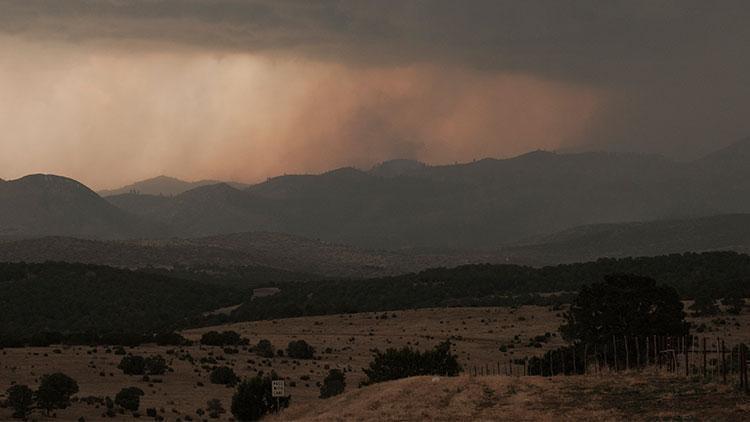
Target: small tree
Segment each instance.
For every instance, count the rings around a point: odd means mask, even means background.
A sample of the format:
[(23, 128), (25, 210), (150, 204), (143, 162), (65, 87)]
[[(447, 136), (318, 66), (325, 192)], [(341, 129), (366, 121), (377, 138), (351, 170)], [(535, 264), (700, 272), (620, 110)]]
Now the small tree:
[(341, 370), (337, 369), (331, 369), (328, 374), (324, 380), (323, 384), (320, 389), (320, 398), (326, 398), (334, 396), (343, 393), (346, 385), (345, 380), (345, 374)]
[(234, 386), (239, 380), (233, 369), (225, 366), (214, 368), (210, 374), (210, 379), (211, 383), (216, 384)]
[(36, 393), (38, 406), (47, 412), (47, 416), (52, 409), (64, 409), (70, 405), (71, 396), (79, 391), (78, 383), (68, 376), (62, 373), (45, 374), (42, 378), (40, 385)]
[(227, 411), (223, 407), (219, 399), (212, 399), (207, 401), (207, 405), (206, 409), (209, 417), (215, 419), (219, 418), (221, 414), (223, 414)]
[(128, 387), (122, 389), (115, 397), (115, 404), (116, 404), (124, 409), (135, 412), (139, 409), (140, 403), (140, 397), (144, 395), (144, 391), (139, 388), (135, 387)]
[(289, 406), (290, 397), (284, 397), (277, 399), (272, 396), (272, 380), (280, 378), (273, 372), (263, 378), (259, 375), (241, 382), (232, 398), (231, 411), (235, 418), (240, 421), (254, 421), (259, 419), (265, 414), (278, 411)]
[(289, 343), (287, 347), (287, 354), (290, 358), (301, 359), (312, 359), (314, 356), (314, 348), (305, 341), (303, 340), (296, 340)]
[(560, 328), (563, 338), (571, 343), (598, 344), (608, 344), (614, 336), (648, 336), (652, 335), (681, 336), (688, 334), (689, 325), (684, 318), (683, 304), (674, 288), (664, 285), (657, 285), (653, 279), (634, 275), (611, 275), (606, 277), (604, 282), (582, 287), (565, 316), (566, 322)]
[(34, 393), (27, 385), (14, 385), (6, 390), (7, 402), (8, 406), (14, 410), (12, 417), (16, 418), (25, 419), (30, 414), (34, 401)]
[(260, 356), (266, 358), (273, 358), (275, 354), (275, 350), (271, 342), (267, 339), (263, 339), (258, 342), (255, 348), (255, 352)]
[(221, 332), (211, 331), (202, 335), (200, 342), (202, 345), (219, 346), (236, 346), (249, 344), (248, 343), (247, 339), (243, 339), (236, 331), (225, 331)]
[(137, 356), (129, 355), (123, 357), (118, 365), (118, 369), (122, 370), (124, 374), (129, 375), (141, 375), (145, 374), (146, 369), (145, 360), (142, 356)]
[(146, 374), (151, 375), (163, 375), (167, 371), (168, 367), (165, 359), (159, 355), (155, 356), (144, 358), (144, 365)]

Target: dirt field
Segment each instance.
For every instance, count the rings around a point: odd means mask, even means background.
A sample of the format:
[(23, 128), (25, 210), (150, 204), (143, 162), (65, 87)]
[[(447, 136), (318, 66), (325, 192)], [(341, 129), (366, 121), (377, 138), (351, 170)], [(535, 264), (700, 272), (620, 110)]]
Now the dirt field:
[[(318, 386), (330, 368), (346, 369), (348, 400), (371, 389), (356, 389), (364, 375), (361, 369), (370, 362), (371, 349), (410, 345), (419, 348), (429, 348), (450, 337), (464, 368), (507, 362), (509, 357), (530, 356), (563, 344), (556, 332), (561, 320), (562, 311), (538, 307), (522, 307), (518, 309), (502, 308), (467, 308), (433, 309), (302, 318), (236, 324), (185, 331), (183, 335), (195, 341), (208, 330), (236, 330), (255, 344), (261, 339), (269, 339), (277, 349), (285, 348), (290, 340), (303, 339), (315, 347), (317, 358), (313, 360), (294, 360), (286, 357), (262, 358), (242, 347), (235, 353), (227, 353), (220, 347), (193, 346), (180, 348), (149, 346), (127, 349), (128, 353), (146, 356), (159, 354), (166, 358), (174, 371), (145, 381), (139, 376), (126, 376), (116, 367), (122, 357), (105, 347), (65, 347), (6, 349), (0, 352), (0, 395), (13, 383), (26, 384), (36, 389), (40, 375), (60, 371), (76, 379), (80, 387), (79, 397), (113, 397), (122, 387), (139, 386), (146, 393), (141, 402), (141, 415), (150, 407), (169, 420), (202, 419), (196, 410), (206, 407), (206, 400), (217, 398), (229, 410), (233, 389), (211, 384), (209, 380), (210, 368), (219, 365), (231, 366), (241, 378), (272, 369), (287, 379), (288, 390), (292, 396), (292, 405), (285, 415), (297, 418), (309, 413), (328, 419), (316, 406), (327, 407), (331, 402), (318, 399)], [(519, 391), (541, 389), (550, 401), (534, 398), (531, 416), (542, 416), (558, 407), (572, 406), (573, 396), (560, 395), (560, 391), (576, 391), (560, 377), (549, 380), (533, 378), (483, 377), (493, 385), (488, 387), (504, 398), (508, 383), (519, 383)], [(607, 381), (590, 377), (567, 377), (582, 380), (577, 388), (601, 398), (598, 413), (616, 418), (621, 414), (613, 407), (620, 402), (604, 393), (630, 384), (638, 385), (638, 376), (606, 388)], [(723, 325), (704, 319), (693, 321), (707, 326), (706, 335), (724, 337), (729, 341), (750, 341), (750, 315), (744, 314), (735, 320), (727, 319)], [(101, 419), (105, 407), (78, 402), (69, 408), (58, 412), (58, 419), (77, 419), (82, 416), (89, 420)], [(462, 385), (478, 387), (475, 382), (444, 380), (445, 388), (458, 388)], [(550, 333), (546, 341), (535, 345), (531, 339)], [(513, 406), (497, 404), (489, 412), (500, 412)], [(9, 419), (9, 409), (0, 409), (0, 420)], [(482, 418), (502, 413), (480, 413), (475, 416)], [(664, 383), (664, 391), (670, 391), (670, 380)], [(656, 413), (660, 402), (650, 404)], [(686, 380), (674, 380), (691, 388)], [(377, 412), (362, 416), (377, 418)], [(518, 397), (538, 396), (529, 392)], [(727, 407), (717, 398), (717, 406)], [(231, 417), (228, 411), (223, 419)]]

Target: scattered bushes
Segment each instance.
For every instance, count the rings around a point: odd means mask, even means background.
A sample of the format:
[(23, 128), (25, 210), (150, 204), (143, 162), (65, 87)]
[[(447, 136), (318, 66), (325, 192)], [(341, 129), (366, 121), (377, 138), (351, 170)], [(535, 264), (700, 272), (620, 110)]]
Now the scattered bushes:
[(135, 387), (130, 387), (126, 388), (123, 388), (115, 397), (114, 403), (123, 408), (124, 409), (135, 412), (139, 409), (140, 403), (140, 397), (144, 395), (144, 391), (139, 388)]
[(201, 345), (216, 346), (232, 346), (247, 345), (249, 340), (242, 338), (236, 331), (225, 331), (221, 332), (211, 331), (203, 334), (200, 340)]
[(162, 375), (167, 371), (168, 367), (164, 358), (159, 355), (145, 358), (141, 356), (129, 355), (122, 358), (121, 362), (119, 363), (118, 368), (122, 370), (124, 374), (131, 375)]
[(345, 380), (345, 374), (341, 370), (337, 369), (331, 369), (325, 379), (324, 378), (323, 384), (320, 389), (320, 398), (326, 398), (334, 396), (343, 393), (346, 385)]
[(312, 359), (314, 356), (314, 348), (305, 341), (303, 340), (296, 340), (289, 343), (287, 347), (287, 354), (290, 358), (299, 359)]
[(234, 386), (239, 380), (233, 369), (225, 366), (214, 368), (210, 374), (210, 379), (211, 383), (232, 386)]
[(369, 384), (419, 375), (433, 375), (456, 376), (462, 370), (455, 355), (451, 354), (449, 340), (440, 344), (430, 351), (422, 352), (406, 347), (399, 349), (390, 348), (384, 352), (374, 349), (373, 360), (364, 371), (368, 378), (363, 384)]
[(231, 411), (235, 418), (240, 421), (254, 421), (259, 419), (267, 413), (278, 412), (281, 408), (285, 408), (289, 406), (290, 400), (289, 396), (277, 399), (272, 396), (272, 380), (281, 379), (273, 372), (263, 378), (259, 375), (241, 382), (232, 398)]

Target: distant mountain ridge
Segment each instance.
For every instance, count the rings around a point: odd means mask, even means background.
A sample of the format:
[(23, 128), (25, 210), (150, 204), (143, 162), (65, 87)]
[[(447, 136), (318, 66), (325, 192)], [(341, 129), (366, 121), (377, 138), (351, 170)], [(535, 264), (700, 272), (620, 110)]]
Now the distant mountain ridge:
[[(280, 176), (242, 189), (223, 183), (202, 185), (173, 196), (128, 193), (110, 196), (104, 201), (82, 185), (79, 194), (43, 195), (43, 186), (14, 181), (0, 183), (5, 214), (0, 214), (0, 236), (45, 235), (114, 238), (144, 237), (141, 227), (151, 225), (145, 237), (203, 237), (241, 232), (278, 232), (371, 249), (420, 249), (444, 251), (493, 250), (532, 238), (580, 226), (626, 222), (686, 219), (716, 215), (750, 213), (750, 140), (746, 139), (694, 162), (678, 162), (654, 155), (595, 152), (566, 154), (538, 151), (507, 159), (485, 159), (463, 164), (432, 166), (409, 160), (395, 160), (382, 163), (367, 171), (346, 167), (315, 175)], [(35, 202), (27, 199), (36, 195), (46, 198)]]
[(102, 190), (97, 193), (103, 197), (132, 193), (151, 195), (172, 196), (203, 186), (221, 183), (226, 183), (236, 188), (241, 189), (248, 187), (249, 185), (237, 182), (223, 182), (215, 180), (202, 180), (193, 182), (189, 182), (164, 175), (133, 183), (117, 189)]

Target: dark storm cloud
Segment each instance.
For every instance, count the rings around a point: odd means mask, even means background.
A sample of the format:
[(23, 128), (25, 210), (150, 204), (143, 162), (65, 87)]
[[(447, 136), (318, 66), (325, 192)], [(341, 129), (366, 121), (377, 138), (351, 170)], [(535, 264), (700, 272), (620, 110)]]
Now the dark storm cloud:
[[(750, 121), (744, 114), (750, 107), (750, 1), (679, 1), (519, 0), (349, 1), (209, 0), (0, 0), (0, 32), (33, 39), (121, 44), (130, 48), (137, 42), (141, 48), (195, 48), (219, 52), (246, 51), (333, 62), (348, 66), (381, 67), (423, 64), (465, 67), (486, 72), (515, 73), (607, 91), (608, 103), (591, 128), (570, 146), (644, 150), (682, 156), (695, 156), (750, 133)], [(350, 124), (356, 127), (388, 126), (380, 118), (367, 115)], [(397, 148), (413, 148), (412, 143)]]
[(619, 79), (630, 80), (660, 69), (676, 69), (689, 64), (697, 55), (723, 52), (719, 66), (747, 65), (749, 59), (743, 48), (750, 42), (750, 7), (745, 1), (599, 1), (585, 0), (509, 1), (489, 0), (380, 1), (174, 0), (0, 0), (0, 29), (9, 32), (56, 38), (89, 39), (137, 39), (184, 43), (216, 49), (265, 50), (288, 49), (301, 54), (319, 55), (334, 59), (379, 63), (428, 60), (453, 61), (484, 67), (522, 70), (574, 78)]

